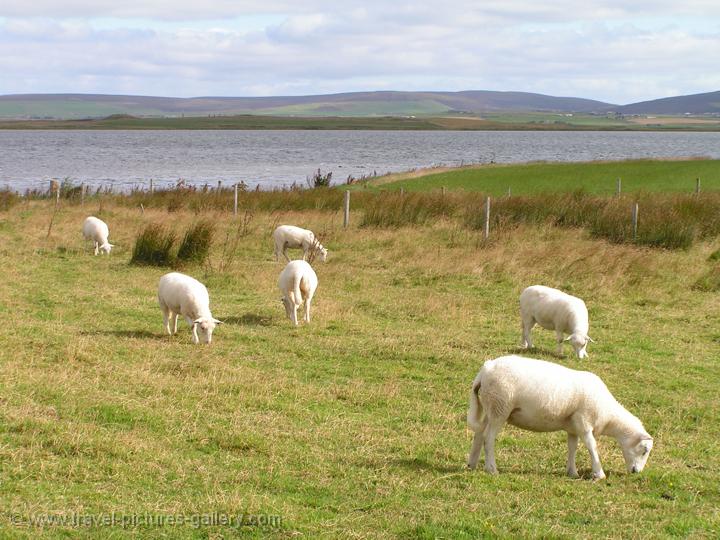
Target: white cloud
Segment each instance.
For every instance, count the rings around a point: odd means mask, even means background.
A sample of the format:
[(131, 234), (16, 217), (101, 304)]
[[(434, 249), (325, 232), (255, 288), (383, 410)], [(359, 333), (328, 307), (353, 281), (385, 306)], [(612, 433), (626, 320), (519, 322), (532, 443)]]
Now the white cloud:
[(720, 53), (720, 25), (709, 23), (713, 15), (720, 17), (720, 2), (697, 0), (687, 2), (590, 0), (580, 12), (568, 1), (545, 4), (527, 0), (478, 2), (464, 1), (395, 2), (357, 1), (258, 2), (210, 1), (201, 4), (187, 1), (65, 2), (38, 1), (5, 3), (0, 9), (0, 85), (0, 93), (73, 92), (133, 93), (177, 96), (303, 94), (382, 89), (419, 90), (454, 90), (477, 89), (533, 91), (558, 95), (572, 95), (620, 103), (671, 95), (720, 89), (720, 75), (710, 68)]

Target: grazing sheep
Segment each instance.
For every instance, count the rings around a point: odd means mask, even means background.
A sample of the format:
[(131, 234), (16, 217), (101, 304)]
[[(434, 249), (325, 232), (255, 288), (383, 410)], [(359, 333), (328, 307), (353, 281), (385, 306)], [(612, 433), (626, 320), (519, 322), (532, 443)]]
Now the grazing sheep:
[[(159, 282), (158, 293), (158, 300), (163, 316), (164, 327), (168, 334), (173, 336), (177, 331), (177, 325), (178, 315), (182, 315), (192, 328), (192, 342), (195, 344), (199, 343), (198, 328), (204, 343), (211, 344), (213, 329), (222, 322), (213, 318), (209, 308), (209, 296), (206, 287), (194, 278), (177, 272), (172, 272), (162, 276)], [(170, 321), (171, 317), (173, 321), (173, 328), (171, 332)]]
[(100, 250), (104, 253), (109, 254), (113, 245), (108, 242), (109, 229), (106, 223), (99, 219), (93, 216), (89, 216), (84, 222), (83, 227), (83, 235), (86, 240), (92, 240), (94, 243), (94, 254), (97, 256)]
[(303, 260), (295, 260), (288, 263), (280, 274), (278, 282), (278, 286), (282, 294), (282, 301), (285, 307), (287, 317), (291, 320), (294, 325), (298, 326), (297, 314), (297, 310), (304, 299), (304, 322), (310, 323), (310, 309), (312, 299), (318, 284), (317, 276), (310, 264)]
[[(563, 341), (570, 341), (578, 357), (582, 359), (588, 356), (586, 349), (588, 342), (594, 342), (588, 335), (589, 326), (587, 309), (585, 303), (580, 299), (553, 288), (539, 285), (527, 287), (520, 295), (520, 311), (522, 323), (523, 339), (523, 346), (528, 349), (533, 347), (530, 332), (535, 323), (539, 324), (543, 328), (556, 331), (558, 347), (558, 354), (562, 354)], [(563, 340), (564, 334), (570, 335)]]
[(281, 253), (289, 263), (290, 260), (286, 252), (287, 248), (302, 248), (304, 252), (303, 255), (303, 260), (307, 259), (309, 253), (312, 251), (319, 253), (321, 261), (326, 262), (328, 252), (316, 238), (313, 232), (309, 230), (290, 225), (282, 225), (277, 227), (273, 233), (274, 245), (274, 255), (277, 262)]
[(485, 362), (473, 382), (467, 418), (468, 425), (475, 433), (468, 460), (468, 467), (475, 470), (481, 449), (485, 445), (485, 470), (492, 475), (497, 473), (494, 450), (496, 436), (506, 422), (523, 429), (540, 432), (565, 430), (568, 434), (567, 474), (571, 477), (578, 477), (575, 461), (578, 439), (582, 439), (590, 454), (593, 478), (600, 479), (605, 477), (600, 461), (595, 437), (604, 434), (615, 438), (621, 447), (628, 471), (635, 473), (643, 470), (654, 442), (638, 419), (617, 402), (601, 379), (590, 372), (573, 370), (554, 363), (515, 356), (506, 356)]

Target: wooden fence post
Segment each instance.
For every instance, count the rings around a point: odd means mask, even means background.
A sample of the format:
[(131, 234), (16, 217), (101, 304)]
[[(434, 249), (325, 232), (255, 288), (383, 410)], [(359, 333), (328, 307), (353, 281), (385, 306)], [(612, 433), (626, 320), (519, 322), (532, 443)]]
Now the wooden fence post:
[(700, 193), (700, 178), (696, 178), (696, 182), (695, 193), (698, 194)]
[(346, 189), (344, 196), (344, 228), (347, 228), (349, 226), (350, 204), (350, 191)]
[(81, 206), (84, 206), (85, 192), (85, 186), (84, 182), (82, 182), (80, 187), (81, 191), (80, 190), (81, 200)]
[(632, 210), (632, 218), (633, 238), (634, 243), (637, 241), (638, 227), (638, 219), (639, 207), (638, 203), (634, 203)]
[(619, 197), (621, 193), (621, 179), (619, 176), (616, 181), (616, 196), (618, 196)]
[(149, 187), (149, 191), (151, 195), (154, 193), (154, 185), (153, 180), (151, 177)]
[(239, 184), (235, 183), (234, 188), (234, 215), (237, 216), (238, 212), (238, 185)]
[(484, 227), (483, 236), (484, 240), (487, 240), (489, 236), (490, 216), (490, 196), (486, 197), (484, 212)]

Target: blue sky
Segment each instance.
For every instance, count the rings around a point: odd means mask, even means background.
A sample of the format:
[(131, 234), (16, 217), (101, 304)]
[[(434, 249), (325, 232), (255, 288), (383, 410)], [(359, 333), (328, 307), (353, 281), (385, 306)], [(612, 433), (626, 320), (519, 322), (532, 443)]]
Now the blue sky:
[(532, 0), (441, 1), (311, 0), (302, 1), (164, 0), (35, 0), (31, 2), (3, 2), (0, 7), (0, 94), (72, 92), (180, 96), (223, 95), (227, 96), (294, 95), (375, 90), (511, 90), (590, 98), (622, 104), (646, 99), (720, 90), (720, 2), (715, 0), (647, 1), (586, 0), (579, 9), (575, 0), (560, 0), (545, 4)]

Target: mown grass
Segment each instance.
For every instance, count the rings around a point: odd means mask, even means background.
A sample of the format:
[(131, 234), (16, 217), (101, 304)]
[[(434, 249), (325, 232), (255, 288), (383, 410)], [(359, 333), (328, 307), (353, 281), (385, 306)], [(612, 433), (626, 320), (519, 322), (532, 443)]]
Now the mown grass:
[[(0, 214), (0, 255), (5, 273), (0, 283), (0, 308), (6, 321), (0, 351), (0, 506), (0, 536), (19, 538), (91, 537), (138, 538), (294, 537), (389, 538), (565, 537), (715, 538), (719, 532), (720, 406), (716, 397), (720, 340), (717, 294), (692, 287), (716, 265), (717, 240), (703, 240), (684, 251), (651, 250), (592, 239), (586, 231), (533, 222), (504, 229), (485, 243), (454, 219), (440, 218), (420, 227), (358, 228), (360, 213), (352, 213), (350, 229), (343, 229), (335, 213), (323, 211), (256, 211), (252, 218), (207, 209), (202, 215), (217, 225), (216, 238), (237, 241), (239, 247), (222, 272), (209, 270), (223, 254), (222, 239), (211, 248), (210, 265), (185, 269), (208, 285), (214, 316), (224, 321), (210, 347), (192, 346), (188, 327), (181, 320), (179, 336), (165, 337), (154, 294), (163, 269), (128, 265), (133, 238), (149, 223), (168, 221), (181, 231), (199, 219), (194, 209), (132, 208), (105, 200), (101, 213), (117, 246), (109, 257), (95, 257), (80, 236), (81, 220), (100, 209), (92, 199), (83, 207), (61, 204), (50, 237), (46, 233), (53, 206), (47, 201), (29, 201)], [(595, 343), (587, 361), (553, 355), (553, 333), (536, 330), (536, 356), (600, 374), (618, 399), (642, 419), (656, 441), (647, 469), (640, 475), (626, 475), (619, 447), (607, 438), (599, 443), (607, 480), (590, 482), (587, 451), (577, 453), (582, 481), (564, 477), (565, 441), (562, 434), (534, 434), (506, 427), (497, 444), (498, 477), (463, 470), (470, 439), (464, 424), (468, 387), (483, 360), (518, 350), (517, 295), (533, 282), (557, 286), (587, 300)], [(277, 298), (276, 281), (282, 265), (273, 261), (270, 233), (279, 222), (300, 224), (321, 233), (330, 255), (327, 263), (314, 265), (320, 279), (311, 324), (292, 329)], [(31, 514), (137, 514), (250, 513), (282, 516), (279, 527), (23, 527)]]
[(639, 160), (585, 163), (536, 163), (517, 165), (487, 165), (448, 170), (437, 173), (405, 178), (391, 175), (387, 180), (372, 181), (358, 184), (354, 189), (371, 189), (417, 191), (437, 191), (445, 188), (449, 191), (483, 192), (494, 196), (515, 195), (529, 195), (552, 192), (570, 192), (581, 190), (590, 194), (611, 195), (616, 192), (617, 179), (621, 178), (622, 193), (646, 192), (677, 192), (692, 193), (696, 186), (696, 178), (700, 179), (701, 191), (720, 191), (720, 160), (700, 159), (682, 160)]

